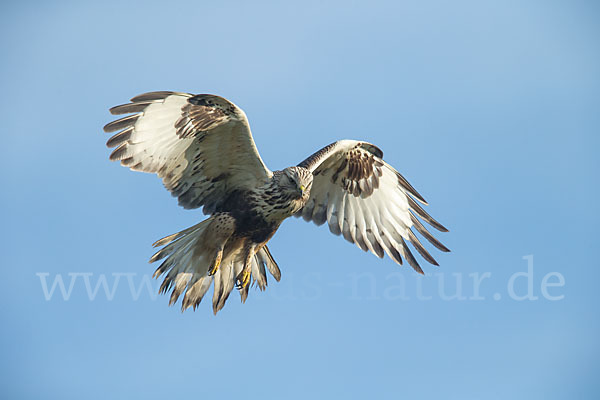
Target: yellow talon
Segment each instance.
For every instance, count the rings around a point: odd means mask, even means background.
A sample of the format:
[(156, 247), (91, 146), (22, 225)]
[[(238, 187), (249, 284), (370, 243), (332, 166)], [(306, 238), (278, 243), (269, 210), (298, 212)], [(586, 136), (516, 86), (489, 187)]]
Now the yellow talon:
[(251, 273), (251, 269), (249, 268), (244, 268), (238, 276), (237, 279), (236, 285), (239, 290), (244, 289), (250, 283)]
[(209, 267), (208, 275), (210, 276), (214, 275), (217, 271), (221, 263), (222, 257), (222, 251), (220, 251), (217, 255), (216, 260), (215, 258), (214, 264), (210, 269)]

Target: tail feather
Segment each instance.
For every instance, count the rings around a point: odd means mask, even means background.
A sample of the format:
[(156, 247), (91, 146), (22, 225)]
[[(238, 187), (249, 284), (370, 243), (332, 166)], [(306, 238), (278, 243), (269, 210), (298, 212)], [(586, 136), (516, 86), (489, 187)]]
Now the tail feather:
[(252, 259), (251, 268), (252, 276), (254, 279), (254, 283), (258, 286), (261, 291), (265, 290), (268, 284), (267, 279), (265, 268), (265, 264), (261, 260), (257, 253)]
[(188, 234), (191, 231), (195, 229), (204, 222), (206, 222), (207, 221), (202, 221), (202, 222), (184, 230), (176, 233), (172, 234), (160, 239), (153, 243), (152, 247), (161, 247), (184, 235)]
[(195, 310), (198, 306), (202, 300), (204, 296), (210, 287), (213, 280), (213, 276), (203, 276), (187, 289), (186, 293), (182, 302), (182, 311), (184, 311), (191, 306)]
[(175, 283), (174, 288), (171, 295), (169, 303), (170, 306), (177, 302), (179, 297), (185, 288), (187, 288), (189, 282), (193, 274), (188, 272), (189, 273), (179, 273), (175, 278)]
[[(181, 307), (182, 312), (191, 307), (195, 310), (206, 294), (214, 280), (214, 289), (212, 298), (213, 310), (215, 314), (223, 308), (234, 287), (236, 278), (244, 267), (243, 257), (239, 249), (225, 246), (233, 230), (229, 231), (223, 228), (223, 216), (211, 227), (211, 223), (217, 220), (216, 215), (189, 228), (161, 239), (154, 243), (155, 247), (164, 246), (151, 257), (150, 262), (163, 261), (153, 274), (155, 278), (165, 274), (165, 278), (160, 287), (159, 292), (164, 293), (171, 291), (169, 305), (174, 305), (183, 294)], [(267, 286), (267, 269), (278, 282), (281, 276), (280, 269), (265, 245), (251, 258), (251, 272), (254, 283), (260, 290), (265, 290)], [(214, 276), (208, 276), (208, 269), (213, 262), (218, 249), (225, 247), (222, 261)], [(240, 290), (241, 301), (245, 302), (249, 292), (249, 285)], [(231, 218), (228, 214), (225, 218)]]
[[(201, 234), (208, 226), (210, 222), (210, 218), (180, 232), (170, 235), (159, 240), (154, 243), (152, 247), (165, 246), (158, 251), (150, 258), (149, 263), (153, 263), (171, 255), (176, 252), (180, 254), (180, 256), (184, 256), (187, 254), (181, 254), (183, 249), (189, 250), (192, 245), (196, 244), (197, 240)], [(160, 274), (156, 275), (159, 269), (163, 268), (162, 264), (155, 273), (155, 277), (160, 275), (165, 272), (168, 267), (168, 265)], [(175, 260), (170, 258), (167, 261), (171, 260), (171, 264)]]
[(257, 255), (262, 263), (264, 263), (273, 277), (274, 277), (277, 282), (279, 282), (281, 278), (281, 272), (278, 265), (274, 259), (267, 246), (265, 245), (258, 251)]
[[(244, 266), (243, 262), (237, 262), (233, 264), (233, 276), (235, 280), (235, 277), (239, 276), (242, 271), (244, 267)], [(239, 291), (241, 298), (242, 303), (245, 303), (246, 299), (247, 299), (248, 291), (250, 285), (247, 285)]]
[(213, 309), (215, 304), (217, 304), (224, 291), (224, 287), (225, 280), (223, 275), (224, 271), (229, 268), (226, 266), (221, 266), (223, 267), (218, 269), (214, 275), (213, 296)]
[(224, 307), (225, 303), (233, 289), (235, 280), (233, 262), (231, 262), (226, 265), (221, 267), (218, 272), (220, 276), (220, 285), (217, 285), (215, 280), (215, 286), (213, 296), (213, 311), (214, 315)]

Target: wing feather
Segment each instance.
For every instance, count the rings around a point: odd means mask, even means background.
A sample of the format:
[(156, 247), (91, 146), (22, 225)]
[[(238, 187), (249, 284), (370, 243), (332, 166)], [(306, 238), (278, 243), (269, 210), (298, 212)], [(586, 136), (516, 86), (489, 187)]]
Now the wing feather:
[(434, 265), (439, 265), (410, 228), (414, 228), (435, 247), (444, 252), (450, 251), (427, 231), (417, 216), (444, 233), (447, 229), (427, 213), (418, 203), (427, 204), (425, 200), (407, 180), (391, 166), (383, 161), (383, 152), (373, 144), (349, 140), (343, 140), (328, 145), (299, 164), (313, 172), (313, 182), (310, 197), (305, 206), (296, 215), (320, 225), (327, 222), (331, 232), (342, 236), (365, 251), (369, 251), (381, 258), (386, 254), (398, 264), (402, 264), (402, 259), (406, 259), (414, 270), (422, 274), (423, 270), (407, 245), (407, 240), (426, 261)]
[(161, 91), (146, 93), (132, 98), (131, 102), (111, 108), (110, 113), (117, 115), (134, 113), (107, 124), (103, 129), (107, 132), (118, 132), (107, 141), (107, 146), (115, 148), (109, 158), (135, 170), (157, 174), (171, 193), (179, 198), (179, 204), (185, 208), (196, 208), (204, 206), (204, 212), (210, 214), (218, 208), (231, 192), (241, 189), (249, 189), (261, 184), (273, 175), (264, 164), (256, 148), (245, 113), (239, 108), (224, 98), (212, 95), (194, 95), (187, 93)]

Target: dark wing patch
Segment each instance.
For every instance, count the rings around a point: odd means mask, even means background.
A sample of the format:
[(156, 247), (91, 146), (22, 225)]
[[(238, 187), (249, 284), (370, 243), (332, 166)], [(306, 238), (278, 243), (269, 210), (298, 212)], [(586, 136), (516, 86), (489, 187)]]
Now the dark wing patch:
[(233, 104), (222, 98), (212, 95), (197, 95), (188, 99), (188, 103), (182, 109), (182, 117), (174, 124), (177, 131), (177, 135), (181, 138), (185, 138), (204, 133), (229, 120), (236, 121), (241, 121)]
[(382, 175), (382, 171), (383, 163), (381, 159), (377, 158), (371, 153), (363, 151), (358, 147), (348, 152), (345, 157), (341, 162), (340, 166), (332, 176), (331, 180), (333, 185), (339, 185), (346, 191), (357, 197), (360, 196), (366, 197), (371, 195), (375, 189), (379, 188), (379, 179)]

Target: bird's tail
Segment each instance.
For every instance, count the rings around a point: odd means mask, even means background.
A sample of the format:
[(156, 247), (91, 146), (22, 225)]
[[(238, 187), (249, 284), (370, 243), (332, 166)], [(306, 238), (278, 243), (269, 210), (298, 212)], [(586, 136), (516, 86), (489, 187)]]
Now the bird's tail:
[[(154, 247), (165, 246), (151, 257), (150, 263), (165, 259), (154, 273), (154, 278), (167, 274), (159, 290), (161, 294), (171, 291), (169, 305), (174, 304), (183, 292), (182, 311), (190, 307), (196, 308), (204, 297), (214, 279), (213, 310), (215, 315), (224, 305), (235, 284), (236, 278), (244, 267), (244, 257), (240, 251), (244, 244), (231, 238), (234, 227), (234, 219), (228, 214), (221, 212), (189, 228), (161, 239), (154, 243)], [(279, 282), (281, 273), (267, 246), (263, 246), (251, 259), (251, 272), (254, 284), (264, 291), (267, 285), (266, 269)], [(239, 291), (243, 303), (247, 299), (249, 285)]]

